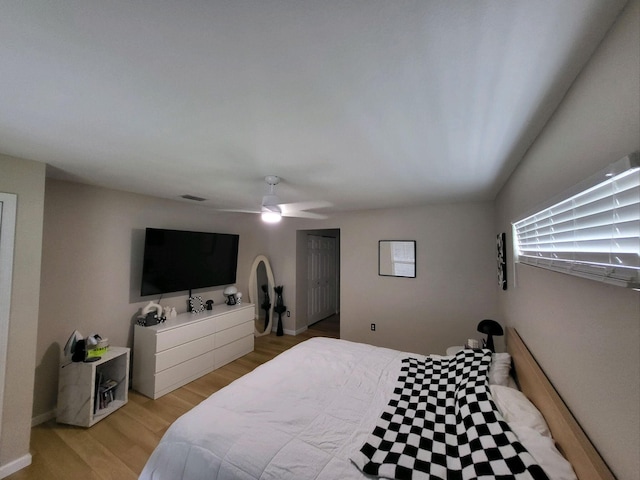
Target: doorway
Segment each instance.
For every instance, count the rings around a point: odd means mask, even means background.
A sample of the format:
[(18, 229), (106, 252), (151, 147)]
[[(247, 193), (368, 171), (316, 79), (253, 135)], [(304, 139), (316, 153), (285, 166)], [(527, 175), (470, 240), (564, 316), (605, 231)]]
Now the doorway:
[(340, 291), (340, 229), (325, 229), (323, 230), (306, 230), (297, 232), (297, 269), (296, 301), (298, 308), (299, 332), (320, 321), (332, 316), (339, 319)]
[(307, 234), (307, 322), (308, 326), (313, 324), (336, 313), (337, 309), (336, 248), (336, 237)]
[[(13, 262), (17, 196), (13, 194), (0, 193), (0, 414), (3, 410), (3, 406), (5, 379), (5, 371), (7, 359), (8, 333), (9, 329), (12, 282)], [(0, 439), (2, 439), (2, 422), (0, 422)]]

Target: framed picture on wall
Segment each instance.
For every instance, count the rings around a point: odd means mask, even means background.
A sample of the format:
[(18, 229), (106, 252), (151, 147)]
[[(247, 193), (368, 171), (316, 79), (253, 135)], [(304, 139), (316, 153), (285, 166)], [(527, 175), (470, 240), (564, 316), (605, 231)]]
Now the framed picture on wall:
[(497, 266), (498, 284), (503, 290), (507, 290), (507, 282), (506, 259), (506, 253), (505, 249), (506, 239), (506, 233), (502, 233), (497, 235)]
[(388, 276), (397, 277), (416, 278), (416, 240), (379, 240), (379, 247), (378, 264), (380, 276)]

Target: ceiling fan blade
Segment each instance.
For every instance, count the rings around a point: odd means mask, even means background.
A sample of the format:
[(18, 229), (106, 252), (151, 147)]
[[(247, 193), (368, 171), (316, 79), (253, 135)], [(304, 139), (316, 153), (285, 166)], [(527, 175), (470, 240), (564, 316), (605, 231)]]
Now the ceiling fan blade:
[(306, 218), (311, 219), (327, 219), (328, 217), (327, 215), (319, 214), (311, 212), (303, 211), (293, 211), (285, 212), (283, 211), (281, 216), (288, 217)]
[(262, 212), (270, 212), (280, 214), (282, 214), (281, 208), (277, 205), (267, 205), (263, 204), (261, 208)]
[(326, 201), (312, 201), (281, 204), (279, 198), (275, 192), (275, 186), (280, 183), (280, 177), (273, 175), (265, 177), (266, 182), (269, 186), (269, 192), (262, 198), (261, 209), (261, 213), (274, 213), (282, 216), (315, 219), (324, 219), (329, 218), (325, 215), (305, 211), (329, 207), (333, 205)]
[(327, 201), (306, 201), (304, 202), (298, 202), (279, 204), (283, 211), (284, 212), (306, 210), (312, 210), (326, 208), (333, 206), (333, 204)]
[(231, 213), (243, 213), (258, 214), (262, 213), (258, 210), (253, 209), (215, 209), (220, 212)]

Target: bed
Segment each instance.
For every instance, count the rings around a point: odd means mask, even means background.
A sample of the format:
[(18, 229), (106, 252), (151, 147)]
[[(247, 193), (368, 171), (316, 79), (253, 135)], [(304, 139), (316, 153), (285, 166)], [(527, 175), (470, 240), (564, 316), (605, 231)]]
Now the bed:
[[(467, 460), (485, 455), (478, 463), (489, 469), (487, 477), (494, 478), (517, 463), (512, 478), (607, 479), (614, 478), (555, 392), (514, 330), (507, 330), (508, 355), (497, 356), (485, 351), (464, 351), (452, 356), (424, 356), (363, 344), (327, 338), (312, 338), (292, 348), (216, 393), (176, 421), (165, 434), (141, 473), (141, 480), (260, 479), (310, 479), (323, 480), (377, 478), (477, 478)], [(428, 422), (415, 413), (430, 402), (417, 402), (409, 395), (418, 392), (422, 377), (454, 378), (458, 380), (439, 380), (441, 385), (430, 390), (443, 398), (431, 403), (454, 426)], [(515, 386), (513, 377), (507, 375), (512, 358), (515, 364), (514, 375), (524, 393), (536, 403), (536, 410)], [(417, 436), (401, 432), (415, 432), (417, 418), (421, 429), (428, 427), (415, 444), (410, 442)], [(481, 414), (479, 427), (467, 423)], [(397, 449), (411, 454), (398, 460)], [(450, 442), (452, 438), (459, 443), (453, 451)], [(574, 468), (560, 455), (559, 450), (572, 462)], [(480, 432), (478, 439), (471, 432)]]

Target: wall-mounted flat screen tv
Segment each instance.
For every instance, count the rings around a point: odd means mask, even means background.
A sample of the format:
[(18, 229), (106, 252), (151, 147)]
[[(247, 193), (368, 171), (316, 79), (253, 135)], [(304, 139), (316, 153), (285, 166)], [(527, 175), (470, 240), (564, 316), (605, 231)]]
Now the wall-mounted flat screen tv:
[(144, 255), (142, 275), (141, 296), (157, 295), (166, 293), (232, 284), (236, 282), (239, 236), (234, 234), (226, 234), (147, 228), (145, 234)]

